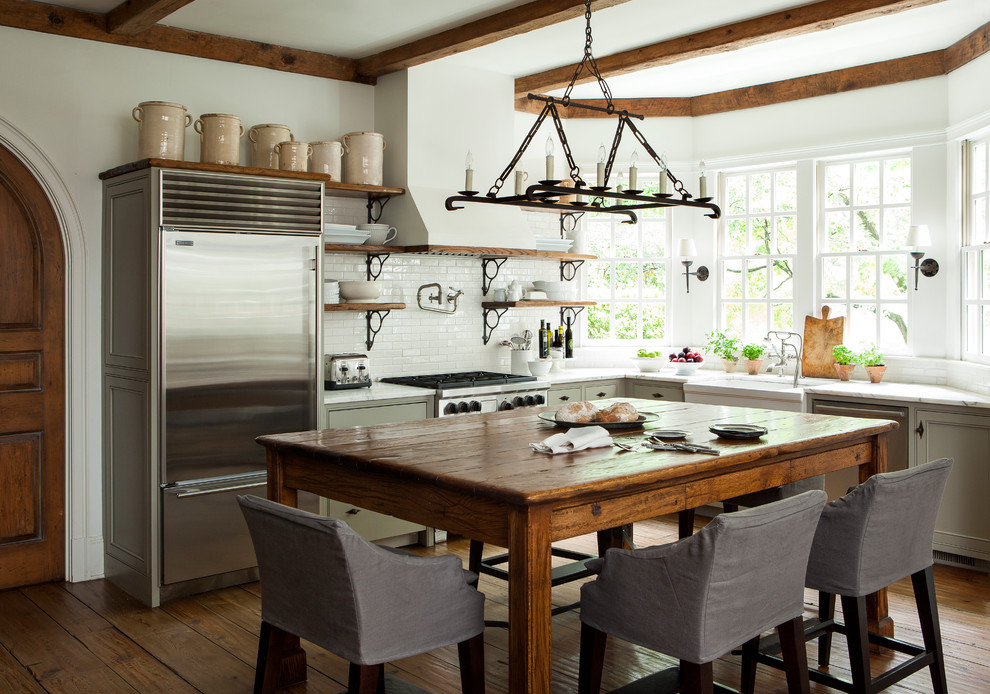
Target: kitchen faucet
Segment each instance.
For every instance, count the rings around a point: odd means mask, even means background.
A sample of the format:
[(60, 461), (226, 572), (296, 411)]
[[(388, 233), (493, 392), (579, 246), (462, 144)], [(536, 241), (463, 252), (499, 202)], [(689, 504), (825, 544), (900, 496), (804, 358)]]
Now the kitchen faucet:
[[(801, 361), (803, 350), (803, 337), (799, 334), (794, 332), (770, 330), (764, 340), (770, 345), (768, 351), (771, 356), (777, 359), (776, 363), (769, 365), (766, 370), (768, 373), (777, 370), (778, 376), (782, 376), (784, 369), (787, 365), (788, 353), (788, 346), (792, 351), (795, 359), (794, 376), (794, 387), (797, 387), (801, 369)], [(780, 340), (780, 350), (776, 349), (773, 340)], [(797, 345), (792, 341), (796, 337)]]

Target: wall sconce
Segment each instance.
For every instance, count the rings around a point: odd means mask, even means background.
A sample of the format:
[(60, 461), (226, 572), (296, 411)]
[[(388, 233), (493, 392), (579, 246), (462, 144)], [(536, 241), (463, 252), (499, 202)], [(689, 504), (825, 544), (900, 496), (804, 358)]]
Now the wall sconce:
[(917, 249), (932, 245), (927, 225), (910, 226), (906, 242), (907, 246), (915, 249), (910, 252), (910, 256), (914, 259), (914, 274), (915, 284), (914, 289), (918, 290), (918, 276), (919, 272), (926, 277), (933, 277), (939, 272), (939, 266), (937, 261), (931, 258), (922, 259), (925, 252)]
[(688, 238), (679, 240), (678, 255), (685, 259), (681, 261), (685, 268), (686, 288), (688, 294), (690, 291), (690, 276), (695, 275), (699, 281), (703, 282), (707, 280), (709, 276), (709, 269), (705, 266), (701, 266), (694, 272), (689, 271), (693, 261), (689, 259), (697, 256), (697, 250), (693, 239)]

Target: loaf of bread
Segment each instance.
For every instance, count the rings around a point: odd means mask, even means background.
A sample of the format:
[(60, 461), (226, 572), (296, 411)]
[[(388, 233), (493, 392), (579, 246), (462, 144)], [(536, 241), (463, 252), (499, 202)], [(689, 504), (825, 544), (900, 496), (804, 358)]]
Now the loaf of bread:
[(557, 410), (555, 418), (558, 422), (575, 423), (582, 423), (594, 421), (594, 418), (598, 410), (590, 401), (581, 401), (567, 404)]
[(609, 423), (616, 422), (632, 422), (637, 420), (639, 416), (638, 410), (628, 402), (618, 402), (596, 412), (593, 421)]

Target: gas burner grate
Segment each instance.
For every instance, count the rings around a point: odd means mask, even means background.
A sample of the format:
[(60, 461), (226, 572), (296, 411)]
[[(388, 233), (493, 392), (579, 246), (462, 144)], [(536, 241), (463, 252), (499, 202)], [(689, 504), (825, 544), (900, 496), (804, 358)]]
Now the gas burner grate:
[(465, 388), (489, 385), (498, 385), (536, 381), (536, 377), (483, 371), (471, 371), (404, 377), (388, 377), (380, 379), (381, 381), (400, 385), (437, 389)]

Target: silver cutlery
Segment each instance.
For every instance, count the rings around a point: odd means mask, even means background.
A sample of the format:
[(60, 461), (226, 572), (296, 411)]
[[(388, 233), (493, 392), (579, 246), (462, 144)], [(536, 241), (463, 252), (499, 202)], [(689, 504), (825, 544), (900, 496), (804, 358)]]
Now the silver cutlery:
[(627, 444), (613, 441), (613, 445), (619, 448), (621, 452), (638, 452), (639, 450), (637, 446), (631, 446)]
[(647, 439), (646, 445), (655, 450), (675, 451), (697, 453), (713, 455), (720, 455), (720, 451), (711, 447), (699, 444), (669, 442), (653, 439)]

